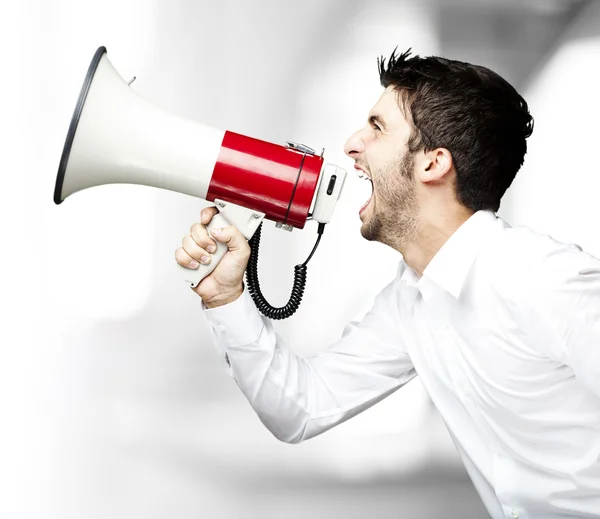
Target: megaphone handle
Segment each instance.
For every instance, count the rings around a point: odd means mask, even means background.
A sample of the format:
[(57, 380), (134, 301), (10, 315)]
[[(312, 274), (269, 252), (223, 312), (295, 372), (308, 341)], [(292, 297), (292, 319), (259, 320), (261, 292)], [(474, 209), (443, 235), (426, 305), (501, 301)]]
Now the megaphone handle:
[[(227, 245), (214, 239), (217, 246), (216, 252), (211, 255), (211, 262), (207, 265), (200, 263), (199, 269), (189, 269), (177, 264), (177, 265), (183, 272), (185, 281), (189, 283), (192, 288), (196, 287), (200, 282), (214, 270), (224, 256), (228, 249)], [(231, 224), (219, 213), (215, 215), (207, 226), (207, 229), (210, 235), (210, 229), (227, 227)]]

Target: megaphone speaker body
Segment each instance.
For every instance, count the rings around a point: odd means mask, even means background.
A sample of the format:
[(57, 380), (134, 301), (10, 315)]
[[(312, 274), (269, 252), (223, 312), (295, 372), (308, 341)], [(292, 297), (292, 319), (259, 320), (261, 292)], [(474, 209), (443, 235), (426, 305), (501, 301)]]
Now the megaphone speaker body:
[[(323, 166), (323, 158), (304, 146), (292, 143), (282, 146), (232, 132), (221, 130), (171, 114), (146, 101), (117, 72), (108, 59), (106, 47), (100, 47), (96, 52), (88, 69), (66, 138), (55, 185), (54, 202), (59, 204), (72, 194), (94, 186), (121, 183), (144, 185), (175, 191), (217, 203), (222, 217), (213, 219), (212, 225), (237, 225), (249, 240), (264, 217), (286, 228), (304, 228), (318, 188), (322, 193), (320, 205), (315, 203), (313, 212), (321, 215), (319, 220), (328, 220), (343, 186), (345, 171), (333, 165)], [(227, 248), (214, 254), (212, 264), (195, 271), (186, 268), (186, 279), (194, 286), (216, 266)]]

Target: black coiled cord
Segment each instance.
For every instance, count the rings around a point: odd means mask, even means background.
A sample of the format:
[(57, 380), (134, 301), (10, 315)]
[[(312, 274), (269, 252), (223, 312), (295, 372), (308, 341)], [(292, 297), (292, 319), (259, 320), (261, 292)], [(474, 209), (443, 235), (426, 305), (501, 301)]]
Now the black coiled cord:
[(251, 252), (246, 272), (246, 277), (248, 290), (255, 304), (260, 312), (265, 316), (271, 319), (280, 320), (288, 318), (295, 313), (299, 306), (305, 289), (307, 270), (307, 264), (312, 257), (319, 243), (324, 230), (325, 224), (319, 222), (318, 233), (318, 237), (312, 251), (306, 261), (303, 264), (294, 266), (294, 279), (292, 291), (290, 299), (286, 305), (282, 307), (274, 307), (269, 304), (264, 297), (261, 291), (258, 276), (258, 263), (259, 245), (262, 226), (262, 222), (252, 237), (249, 241)]

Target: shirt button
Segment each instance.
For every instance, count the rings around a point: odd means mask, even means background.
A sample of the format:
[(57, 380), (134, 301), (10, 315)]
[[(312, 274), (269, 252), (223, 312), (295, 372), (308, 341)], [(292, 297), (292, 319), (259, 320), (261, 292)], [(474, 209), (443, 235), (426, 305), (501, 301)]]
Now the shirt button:
[(512, 509), (511, 513), (511, 517), (516, 518), (520, 517), (519, 516), (519, 514), (517, 510), (513, 509)]

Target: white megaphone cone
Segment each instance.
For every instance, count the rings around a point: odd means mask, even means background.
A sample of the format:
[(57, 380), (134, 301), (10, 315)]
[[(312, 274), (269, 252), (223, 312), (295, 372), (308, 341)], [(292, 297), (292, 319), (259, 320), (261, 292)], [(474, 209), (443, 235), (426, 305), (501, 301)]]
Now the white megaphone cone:
[[(61, 158), (55, 186), (54, 201), (59, 204), (72, 194), (94, 186), (122, 183), (150, 186), (178, 192), (214, 202), (220, 211), (207, 228), (235, 225), (250, 241), (265, 217), (284, 229), (303, 228), (306, 221), (311, 218), (319, 223), (320, 234), (330, 219), (344, 183), (346, 171), (332, 164), (323, 165), (323, 155), (318, 156), (308, 147), (290, 142), (283, 146), (207, 126), (166, 112), (148, 102), (130, 88), (108, 60), (105, 47), (100, 47), (92, 59), (74, 111)], [(202, 265), (196, 270), (181, 268), (186, 280), (194, 287), (215, 268), (227, 250), (226, 245), (217, 242), (218, 249), (209, 265)], [(256, 303), (263, 297), (258, 288), (249, 286)], [(266, 302), (261, 309), (265, 315), (273, 309)], [(295, 287), (296, 309), (301, 297)], [(272, 317), (281, 318), (291, 315), (288, 310), (285, 315)], [(249, 265), (249, 276), (253, 265)]]
[(83, 189), (104, 184), (123, 183), (146, 185), (167, 189), (206, 199), (212, 173), (226, 132), (169, 114), (153, 105), (131, 90), (129, 84), (122, 79), (107, 58), (105, 48), (101, 47), (96, 53), (89, 70), (74, 115), (75, 120), (70, 129), (61, 163), (54, 198), (57, 205), (70, 195)]

